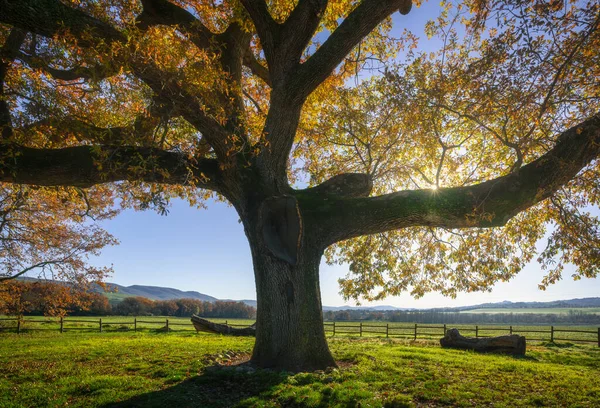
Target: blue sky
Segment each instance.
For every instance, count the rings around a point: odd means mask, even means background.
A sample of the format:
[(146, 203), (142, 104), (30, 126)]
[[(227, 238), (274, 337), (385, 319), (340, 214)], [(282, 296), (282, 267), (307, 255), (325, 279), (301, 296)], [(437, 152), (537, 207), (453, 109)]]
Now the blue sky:
[[(194, 290), (219, 298), (244, 299), (256, 299), (255, 286), (249, 247), (237, 215), (233, 208), (222, 202), (209, 203), (208, 209), (201, 210), (190, 208), (187, 203), (178, 200), (173, 202), (169, 216), (161, 216), (151, 211), (139, 212), (128, 210), (112, 220), (103, 222), (103, 226), (121, 241), (120, 245), (105, 249), (99, 258), (94, 259), (94, 263), (100, 265), (113, 265), (115, 272), (111, 281), (127, 286), (137, 284), (172, 287), (183, 290)], [(587, 279), (575, 282), (565, 272), (565, 279), (552, 286), (546, 291), (538, 291), (537, 284), (541, 281), (543, 274), (535, 263), (528, 266), (511, 282), (497, 284), (491, 293), (460, 294), (455, 300), (435, 294), (430, 294), (417, 301), (408, 295), (390, 298), (375, 304), (386, 304), (401, 307), (433, 307), (466, 305), (491, 301), (540, 301), (582, 297), (600, 296), (600, 279)], [(333, 306), (347, 304), (339, 294), (337, 280), (347, 272), (347, 266), (331, 267), (323, 263), (321, 267), (321, 287), (323, 304)]]
[[(243, 299), (256, 299), (250, 252), (242, 227), (233, 208), (222, 202), (211, 203), (206, 210), (191, 209), (185, 202), (175, 200), (168, 216), (164, 217), (149, 211), (144, 212), (126, 211), (116, 218), (101, 225), (121, 241), (121, 245), (105, 249), (100, 257), (93, 260), (94, 265), (114, 265), (115, 275), (109, 280), (124, 285), (140, 284), (172, 287), (183, 290), (194, 290), (220, 298)], [(514, 301), (541, 301), (582, 297), (600, 296), (600, 279), (586, 279), (579, 281), (571, 281), (569, 270), (565, 271), (563, 280), (552, 286), (546, 291), (540, 291), (537, 286), (543, 276), (537, 264), (532, 263), (510, 282), (497, 284), (491, 293), (460, 294), (455, 300), (435, 294), (416, 300), (408, 295), (390, 298), (378, 303), (404, 307), (424, 307), (455, 306), (507, 300)], [(321, 287), (323, 304), (333, 306), (347, 304), (339, 294), (338, 279), (346, 274), (347, 266), (329, 266), (321, 264)], [(437, 16), (439, 9), (439, 2), (430, 1), (420, 8), (414, 8), (408, 16), (394, 15), (394, 29), (399, 33), (406, 27), (421, 35), (426, 21)], [(436, 42), (423, 40), (421, 46), (434, 47)]]

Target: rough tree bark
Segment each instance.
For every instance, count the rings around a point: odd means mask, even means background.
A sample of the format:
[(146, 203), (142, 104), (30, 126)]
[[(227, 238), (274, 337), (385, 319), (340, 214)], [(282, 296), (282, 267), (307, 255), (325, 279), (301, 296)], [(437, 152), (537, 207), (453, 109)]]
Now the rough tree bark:
[(305, 248), (300, 252), (296, 266), (274, 257), (264, 249), (263, 245), (250, 239), (257, 292), (257, 332), (252, 361), (261, 367), (275, 367), (291, 371), (312, 370), (336, 365), (327, 346), (324, 330), (318, 271), (321, 254), (316, 248)]

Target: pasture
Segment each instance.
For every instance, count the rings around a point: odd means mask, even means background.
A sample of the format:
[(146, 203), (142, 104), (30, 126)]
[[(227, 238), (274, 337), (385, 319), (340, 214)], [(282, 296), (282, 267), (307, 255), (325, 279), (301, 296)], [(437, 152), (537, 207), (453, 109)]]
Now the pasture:
[(5, 407), (146, 407), (345, 407), (476, 406), (563, 406), (600, 407), (600, 349), (595, 345), (580, 345), (569, 343), (529, 343), (526, 358), (474, 354), (470, 352), (441, 349), (435, 341), (348, 337), (329, 337), (329, 344), (340, 368), (331, 371), (295, 374), (235, 366), (249, 357), (254, 338), (239, 338), (183, 331), (167, 333), (151, 330), (121, 332), (117, 330), (104, 332), (68, 330), (61, 334), (56, 330), (33, 330), (19, 334), (0, 333), (0, 406)]

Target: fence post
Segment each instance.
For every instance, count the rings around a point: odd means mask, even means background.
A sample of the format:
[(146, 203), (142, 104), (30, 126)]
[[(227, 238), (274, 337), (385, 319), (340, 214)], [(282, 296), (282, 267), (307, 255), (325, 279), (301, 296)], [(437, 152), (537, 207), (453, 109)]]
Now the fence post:
[(510, 329), (510, 333), (512, 336), (513, 332), (513, 327), (511, 324)]
[(446, 324), (445, 323), (443, 327), (444, 333), (444, 337), (446, 335), (447, 329)]
[(137, 318), (134, 318), (134, 332), (137, 332)]
[(554, 326), (551, 326), (551, 337), (550, 341), (553, 342), (554, 342)]
[(169, 321), (170, 320), (166, 319), (166, 331), (168, 334), (169, 330)]
[(333, 322), (333, 336), (335, 336), (336, 332), (336, 325), (334, 320)]
[[(389, 323), (387, 323), (386, 326), (386, 338), (389, 338)], [(599, 329), (599, 347), (600, 345), (600, 327)]]
[(21, 320), (22, 319), (18, 318), (17, 323), (17, 331), (18, 335), (20, 332), (21, 324)]
[(99, 321), (99, 331), (102, 332), (102, 318), (100, 318)]
[(476, 339), (478, 336), (478, 325), (476, 325), (475, 331), (476, 337), (475, 335)]
[(61, 315), (60, 320), (60, 333), (63, 333), (63, 318)]
[(359, 337), (362, 337), (362, 330), (363, 332), (362, 326), (362, 322), (360, 322), (360, 324), (359, 331), (360, 329)]
[(418, 339), (417, 338), (417, 323), (415, 323), (414, 332), (414, 340)]

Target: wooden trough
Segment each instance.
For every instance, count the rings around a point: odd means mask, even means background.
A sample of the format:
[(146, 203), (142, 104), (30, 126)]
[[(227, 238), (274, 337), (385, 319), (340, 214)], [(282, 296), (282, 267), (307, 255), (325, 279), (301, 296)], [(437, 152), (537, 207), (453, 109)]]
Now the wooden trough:
[(256, 332), (255, 323), (251, 326), (240, 328), (233, 327), (229, 325), (225, 324), (215, 323), (208, 320), (195, 315), (191, 316), (191, 320), (197, 332), (205, 332), (210, 333), (231, 335), (238, 336), (255, 336)]

